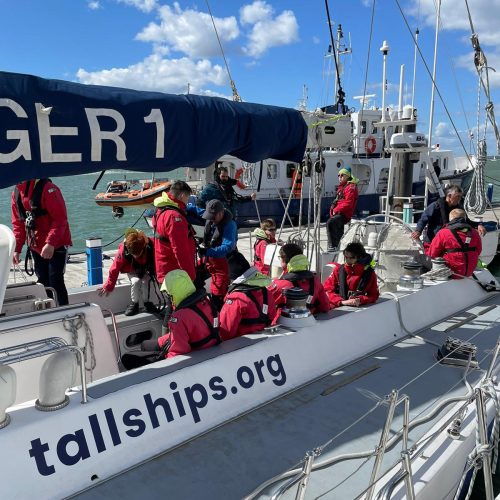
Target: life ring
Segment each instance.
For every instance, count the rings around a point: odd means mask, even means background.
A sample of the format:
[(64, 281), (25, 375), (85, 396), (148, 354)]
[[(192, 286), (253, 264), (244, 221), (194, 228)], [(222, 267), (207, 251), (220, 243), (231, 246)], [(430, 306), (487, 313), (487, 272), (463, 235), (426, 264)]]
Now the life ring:
[(367, 153), (368, 154), (372, 154), (375, 152), (377, 145), (376, 140), (375, 138), (370, 136), (371, 137), (367, 137), (365, 141), (365, 150)]
[(244, 169), (242, 168), (240, 168), (236, 170), (235, 175), (235, 180), (237, 180), (237, 184), (236, 185), (241, 189), (245, 189), (246, 187), (246, 185), (240, 180), (241, 174), (242, 176)]

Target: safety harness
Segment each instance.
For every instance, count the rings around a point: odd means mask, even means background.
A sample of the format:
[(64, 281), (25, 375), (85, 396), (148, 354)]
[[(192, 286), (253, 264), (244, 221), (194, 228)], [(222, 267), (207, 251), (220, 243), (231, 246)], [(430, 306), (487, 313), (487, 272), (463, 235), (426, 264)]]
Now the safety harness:
[(347, 273), (345, 269), (345, 265), (343, 263), (339, 268), (338, 274), (339, 276), (339, 282), (336, 288), (335, 293), (340, 296), (345, 300), (351, 297), (355, 296), (364, 295), (372, 275), (374, 271), (370, 264), (366, 265), (362, 273), (356, 290), (354, 291), (350, 291), (348, 286), (347, 279)]
[(303, 270), (305, 271), (300, 271), (287, 273), (281, 277), (281, 279), (290, 281), (296, 287), (302, 288), (299, 283), (301, 281), (307, 280), (309, 283), (308, 297), (306, 303), (308, 308), (311, 309), (318, 307), (320, 303), (319, 299), (316, 299), (313, 303), (313, 299), (315, 292), (315, 277), (314, 273), (308, 270)]
[[(194, 349), (197, 349), (203, 346), (212, 340), (216, 341), (216, 345), (221, 343), (221, 339), (219, 333), (219, 323), (218, 312), (215, 306), (209, 299), (205, 290), (198, 290), (192, 294), (177, 305), (174, 312), (184, 309), (189, 309), (196, 313), (203, 321), (209, 329), (209, 335), (197, 341), (189, 341), (189, 345)], [(206, 298), (210, 306), (213, 318), (213, 322), (210, 321), (197, 304)], [(156, 358), (158, 360), (162, 359), (167, 355), (171, 345), (171, 339), (169, 337)]]
[[(252, 285), (240, 284), (229, 287), (228, 294), (234, 291), (242, 293), (248, 297), (254, 304), (259, 314), (259, 316), (255, 318), (243, 318), (239, 323), (243, 325), (250, 325), (263, 324), (268, 327), (272, 322), (272, 318), (269, 317), (269, 310), (268, 291), (266, 287), (260, 287)], [(253, 292), (257, 291), (262, 290), (262, 307), (259, 303)]]
[(259, 262), (263, 260), (256, 254), (256, 248), (258, 244), (262, 241), (266, 241), (271, 244), (271, 240), (268, 238), (260, 237), (256, 237), (256, 240), (253, 246), (254, 252), (254, 260), (255, 262)]
[(146, 253), (146, 261), (144, 264), (140, 264), (133, 256), (129, 251), (125, 244), (124, 247), (124, 257), (128, 262), (132, 264), (135, 273), (141, 278), (147, 273), (151, 276), (155, 275), (155, 270), (154, 247), (149, 243), (145, 246), (144, 250)]
[(170, 241), (168, 238), (160, 234), (156, 231), (157, 223), (159, 216), (167, 210), (171, 210), (176, 212), (180, 214), (187, 223), (188, 225), (188, 236), (193, 238), (196, 241), (195, 235), (196, 233), (194, 229), (187, 219), (186, 214), (183, 210), (178, 207), (172, 205), (168, 205), (164, 207), (158, 208), (153, 217), (154, 223), (153, 222), (154, 232), (154, 237), (160, 241), (165, 243), (169, 243)]
[(453, 253), (463, 253), (465, 260), (465, 275), (468, 276), (469, 264), (469, 257), (468, 252), (476, 252), (478, 248), (469, 245), (471, 241), (472, 237), (468, 234), (463, 242), (459, 235), (458, 231), (462, 229), (466, 229), (469, 234), (473, 228), (469, 224), (459, 221), (446, 226), (450, 231), (459, 245), (459, 248), (452, 248), (445, 251), (446, 254)]
[[(25, 259), (25, 271), (28, 276), (33, 276), (34, 270), (32, 260), (31, 248), (35, 243), (35, 236), (36, 222), (37, 218), (48, 215), (47, 210), (41, 208), (41, 200), (44, 186), (51, 179), (45, 178), (38, 180), (35, 185), (29, 202), (30, 204), (30, 210), (26, 211), (24, 207), (18, 187), (16, 186), (14, 190), (14, 197), (20, 219), (24, 222), (26, 232), (27, 244), (27, 249)], [(28, 197), (31, 185), (31, 181), (27, 181), (24, 192), (24, 197)]]
[(213, 248), (221, 245), (223, 238), (223, 232), (225, 227), (227, 223), (231, 221), (233, 217), (229, 211), (225, 210), (224, 213), (224, 217), (217, 225), (213, 221), (207, 220), (205, 225), (203, 241), (206, 248)]

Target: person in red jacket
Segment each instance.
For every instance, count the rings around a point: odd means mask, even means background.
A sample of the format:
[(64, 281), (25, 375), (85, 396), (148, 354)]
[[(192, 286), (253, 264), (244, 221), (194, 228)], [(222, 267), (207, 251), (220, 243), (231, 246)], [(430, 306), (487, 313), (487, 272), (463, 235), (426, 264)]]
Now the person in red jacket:
[(343, 306), (352, 306), (357, 307), (368, 304), (375, 303), (379, 297), (379, 292), (376, 275), (371, 265), (371, 256), (367, 254), (362, 244), (357, 242), (352, 242), (347, 245), (343, 252), (345, 264), (331, 263), (335, 266), (332, 273), (324, 283), (324, 288), (327, 294), (331, 308)]
[(275, 279), (270, 289), (275, 299), (277, 306), (281, 307), (286, 304), (286, 300), (283, 291), (290, 288), (298, 287), (305, 291), (309, 296), (307, 302), (308, 307), (313, 315), (322, 312), (326, 312), (330, 309), (328, 299), (320, 279), (317, 275), (309, 270), (309, 262), (306, 256), (303, 255), (301, 247), (292, 243), (281, 246), (279, 255), (282, 263), (283, 273), (279, 278)]
[(162, 283), (167, 273), (176, 269), (181, 269), (187, 272), (191, 279), (195, 279), (196, 244), (194, 231), (187, 220), (186, 205), (192, 192), (190, 187), (185, 181), (175, 181), (171, 186), (168, 193), (163, 192), (161, 196), (154, 200), (156, 211), (152, 222), (155, 233), (155, 264), (158, 282)]
[(471, 276), (476, 268), (482, 249), (482, 242), (478, 231), (472, 227), (466, 221), (466, 212), (461, 209), (455, 209), (450, 212), (449, 216), (450, 222), (438, 231), (426, 253), (432, 258), (443, 257), (454, 274), (452, 278), (456, 279)]
[(267, 326), (273, 324), (277, 318), (277, 311), (273, 295), (267, 288), (273, 283), (270, 278), (258, 272), (255, 267), (251, 267), (243, 275), (236, 279), (230, 287), (220, 314), (220, 334), (223, 341), (239, 336), (263, 330)]
[(263, 219), (259, 227), (252, 232), (256, 239), (254, 246), (254, 262), (253, 264), (262, 274), (269, 275), (270, 271), (270, 266), (264, 263), (264, 258), (268, 244), (272, 244), (276, 243), (276, 224), (274, 219)]
[(350, 168), (343, 168), (338, 171), (339, 184), (337, 188), (336, 195), (330, 209), (330, 217), (327, 223), (328, 245), (328, 251), (335, 251), (344, 233), (344, 227), (351, 219), (354, 213), (359, 194), (357, 186), (358, 180), (352, 176)]
[(204, 289), (197, 290), (188, 274), (182, 270), (173, 270), (166, 275), (162, 287), (162, 291), (170, 295), (174, 308), (168, 322), (169, 332), (159, 338), (145, 341), (141, 345), (142, 351), (131, 354), (124, 354), (121, 360), (127, 369), (139, 367), (164, 358), (169, 358), (190, 353), (191, 351), (208, 348), (221, 343), (219, 332), (219, 320), (217, 311)]
[(119, 245), (118, 250), (109, 271), (107, 280), (102, 287), (98, 288), (98, 293), (105, 296), (113, 291), (120, 273), (127, 273), (129, 279), (131, 283), (131, 302), (124, 312), (126, 316), (136, 315), (139, 311), (140, 302), (142, 301), (147, 312), (157, 312), (157, 308), (153, 303), (151, 299), (152, 286), (154, 292), (157, 292), (154, 259), (154, 247), (153, 240), (149, 238), (141, 231), (132, 228), (126, 231), (125, 240)]
[(47, 287), (52, 287), (56, 292), (59, 305), (68, 305), (68, 295), (64, 280), (64, 274), (67, 256), (67, 248), (72, 245), (71, 236), (64, 199), (59, 188), (48, 179), (32, 179), (18, 184), (13, 191), (11, 201), (12, 224), (16, 242), (15, 251), (13, 255), (13, 265), (18, 265), (20, 261), (20, 255), (25, 241), (28, 247), (27, 262), (31, 253), (34, 263), (34, 270), (40, 283)]

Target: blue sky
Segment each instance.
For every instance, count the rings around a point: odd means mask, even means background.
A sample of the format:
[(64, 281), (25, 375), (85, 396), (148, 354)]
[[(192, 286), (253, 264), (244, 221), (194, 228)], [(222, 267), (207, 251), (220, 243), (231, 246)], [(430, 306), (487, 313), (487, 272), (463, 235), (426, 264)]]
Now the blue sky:
[[(223, 96), (231, 96), (226, 72), (205, 1), (125, 0), (3, 0), (0, 26), (1, 66), (2, 70), (81, 82), (185, 94), (189, 86), (192, 93)], [(333, 83), (325, 56), (330, 42), (324, 0), (208, 0), (233, 78), (243, 101), (297, 107), (306, 84), (309, 110), (332, 101)], [(476, 125), (477, 87), (465, 2), (461, 0), (443, 0), (441, 33), (437, 82), (457, 128), (468, 146), (466, 117), (471, 128)], [(410, 35), (394, 0), (378, 0), (376, 4), (369, 68), (367, 76), (367, 93), (377, 94), (370, 104), (381, 105), (382, 60), (379, 49), (383, 40), (387, 40), (391, 48), (388, 65), (388, 103), (397, 104), (400, 64), (406, 64), (406, 103), (410, 102), (413, 70), (413, 47)], [(349, 105), (359, 109), (360, 103), (352, 98), (363, 93), (372, 8), (372, 0), (328, 0), (332, 21), (343, 26), (346, 43), (351, 38), (353, 55), (344, 59), (343, 85)], [(500, 0), (469, 0), (474, 23), (490, 66), (498, 68), (498, 74), (490, 74), (494, 105), (500, 118), (500, 31), (498, 27)], [(435, 0), (399, 0), (412, 30), (419, 26), (421, 47), (430, 68), (433, 54)], [(430, 95), (430, 80), (420, 60), (417, 69), (417, 90), (415, 99), (421, 121), (420, 130), (427, 133)], [(443, 107), (437, 98), (433, 141), (460, 151), (459, 145)], [(489, 140), (489, 153), (494, 155), (493, 142)]]

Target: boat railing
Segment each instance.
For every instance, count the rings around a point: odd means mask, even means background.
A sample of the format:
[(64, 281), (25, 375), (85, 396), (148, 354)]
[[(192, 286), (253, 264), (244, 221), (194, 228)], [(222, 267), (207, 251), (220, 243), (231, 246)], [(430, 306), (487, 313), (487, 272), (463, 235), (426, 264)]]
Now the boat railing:
[(67, 344), (65, 340), (59, 337), (50, 337), (43, 339), (6, 347), (0, 349), (0, 364), (4, 365), (8, 365), (25, 361), (36, 358), (53, 354), (62, 351), (70, 351), (75, 353), (79, 359), (79, 363), (82, 393), (82, 403), (87, 403), (87, 386), (85, 370), (85, 358), (83, 349), (76, 345)]
[[(423, 208), (424, 204), (425, 196), (415, 196), (411, 196), (401, 197), (392, 196), (390, 197), (394, 204), (402, 207), (402, 210), (390, 210), (389, 213), (394, 216), (399, 216), (403, 219), (405, 219), (405, 205), (411, 205), (411, 212), (407, 215), (411, 218), (411, 222), (413, 222), (413, 216), (424, 212)], [(385, 214), (388, 197), (387, 194), (380, 197), (380, 213)], [(415, 205), (423, 207), (421, 208), (415, 208)]]
[[(302, 463), (302, 467), (289, 470), (264, 482), (244, 499), (249, 500), (255, 498), (264, 490), (278, 482), (289, 479), (277, 488), (270, 498), (274, 500), (281, 498), (285, 492), (298, 483), (297, 498), (303, 498), (310, 474), (316, 470), (323, 469), (344, 461), (365, 459), (365, 463), (375, 457), (369, 484), (356, 498), (372, 499), (376, 484), (383, 480), (387, 472), (399, 466), (400, 468), (379, 491), (376, 500), (389, 499), (400, 482), (405, 481), (406, 497), (410, 499), (415, 498), (411, 463), (423, 455), (428, 446), (432, 444), (434, 437), (446, 431), (452, 437), (456, 436), (457, 424), (459, 434), (461, 424), (470, 404), (476, 403), (476, 417), (479, 429), (477, 444), (470, 456), (474, 454), (482, 454), (483, 461), (474, 461), (477, 468), (490, 457), (494, 446), (488, 443), (486, 427), (486, 397), (492, 399), (491, 392), (487, 390), (488, 379), (484, 376), (479, 387), (474, 390), (469, 386), (465, 395), (447, 398), (426, 415), (418, 419), (409, 420), (410, 399), (405, 395), (398, 397), (398, 391), (394, 390), (354, 422), (346, 429), (323, 445), (308, 451)], [(389, 405), (384, 426), (381, 433), (378, 445), (373, 449), (335, 456), (322, 461), (316, 460), (329, 445), (340, 435), (361, 421), (382, 404)], [(433, 420), (446, 408), (461, 402), (462, 404), (451, 413), (432, 434), (425, 436), (410, 447), (408, 440), (410, 431)], [(389, 468), (385, 474), (379, 475), (384, 454), (391, 449), (402, 440), (401, 457)], [(403, 427), (389, 439), (389, 434), (396, 407), (404, 403)], [(485, 469), (485, 482), (487, 491), (492, 491), (491, 465), (489, 471)], [(491, 367), (496, 359), (497, 349), (493, 356)], [(499, 414), (498, 402), (495, 402)], [(484, 432), (480, 431), (482, 425)]]

